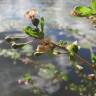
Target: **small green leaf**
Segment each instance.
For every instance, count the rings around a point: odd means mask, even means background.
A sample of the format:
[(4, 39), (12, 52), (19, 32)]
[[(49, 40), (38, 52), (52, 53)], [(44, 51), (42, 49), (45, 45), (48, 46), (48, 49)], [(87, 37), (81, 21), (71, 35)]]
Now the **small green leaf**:
[(25, 73), (23, 77), (24, 79), (25, 80), (30, 80), (31, 78), (30, 74), (26, 73), (26, 75)]
[(31, 28), (33, 27), (28, 26), (24, 28), (24, 32), (28, 35), (35, 38), (43, 38), (44, 37), (44, 33), (42, 32), (36, 31), (38, 30)]
[(96, 0), (92, 0), (90, 6), (92, 9), (93, 14), (96, 14)]
[(78, 6), (78, 8), (77, 6), (75, 10), (79, 17), (80, 16), (91, 16), (92, 14), (92, 9), (88, 7), (82, 6)]
[(44, 17), (41, 17), (40, 22), (41, 33), (42, 32), (44, 32), (44, 26), (45, 22)]
[(73, 43), (68, 45), (67, 44), (67, 49), (70, 55), (73, 56), (75, 55), (76, 52), (77, 54), (78, 50), (78, 45), (77, 45)]
[(92, 59), (92, 61), (95, 65), (96, 63), (96, 54), (93, 54)]
[(68, 76), (67, 75), (63, 75), (62, 80), (67, 81), (68, 80)]
[(63, 40), (60, 40), (58, 43), (58, 45), (63, 47), (64, 46), (68, 43), (67, 42)]

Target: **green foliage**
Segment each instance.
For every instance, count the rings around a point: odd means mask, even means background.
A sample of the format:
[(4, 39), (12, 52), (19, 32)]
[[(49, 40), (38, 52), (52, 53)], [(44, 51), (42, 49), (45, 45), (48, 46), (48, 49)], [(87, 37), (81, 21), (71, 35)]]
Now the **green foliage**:
[(68, 76), (67, 75), (63, 75), (62, 80), (67, 81), (68, 80)]
[(82, 6), (77, 6), (79, 7), (75, 7), (77, 8), (75, 9), (77, 14), (80, 16), (91, 16), (92, 14), (92, 9), (88, 7)]
[(58, 43), (58, 45), (63, 47), (63, 45), (64, 47), (67, 42), (63, 40), (60, 40)]
[(90, 6), (92, 9), (93, 14), (96, 14), (96, 0), (91, 0), (91, 2)]
[(60, 75), (62, 80), (67, 81), (69, 80), (68, 74), (66, 74), (63, 72), (61, 72)]
[(27, 81), (31, 80), (31, 75), (29, 73), (25, 73), (27, 74), (24, 74), (23, 78), (25, 78), (23, 79)]
[(44, 28), (45, 22), (44, 17), (41, 17), (40, 20), (40, 24), (41, 32), (44, 32)]
[(28, 26), (24, 28), (24, 32), (31, 37), (36, 38), (44, 38), (44, 33), (42, 32), (40, 32), (36, 29), (31, 28), (33, 27)]
[(73, 56), (78, 52), (78, 45), (77, 45), (73, 43), (74, 44), (71, 44), (67, 45), (67, 49), (70, 55)]
[(92, 59), (92, 61), (95, 65), (96, 63), (96, 54), (93, 54)]
[(95, 15), (96, 13), (96, 0), (91, 0), (90, 6), (88, 7), (84, 6), (80, 6), (76, 7), (73, 14), (75, 13), (76, 16), (82, 16), (80, 17), (84, 16), (82, 17), (88, 17), (92, 15)]

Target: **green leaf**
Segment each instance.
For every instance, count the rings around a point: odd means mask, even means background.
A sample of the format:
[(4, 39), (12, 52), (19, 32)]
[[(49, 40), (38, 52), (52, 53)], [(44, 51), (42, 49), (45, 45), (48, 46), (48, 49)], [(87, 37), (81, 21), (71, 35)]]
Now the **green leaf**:
[(93, 54), (92, 59), (92, 61), (95, 65), (96, 63), (96, 54)]
[(92, 14), (92, 9), (88, 7), (82, 6), (78, 6), (78, 8), (77, 6), (75, 10), (76, 12), (79, 16), (91, 16)]
[(67, 42), (63, 40), (60, 40), (58, 43), (58, 45), (63, 47), (64, 46), (68, 43)]
[(31, 28), (33, 27), (28, 26), (24, 28), (24, 32), (28, 35), (35, 38), (43, 38), (44, 37), (44, 33), (43, 32), (39, 32), (35, 29)]
[(63, 75), (62, 79), (65, 81), (69, 80), (68, 79), (68, 76), (67, 75)]
[(65, 81), (68, 81), (69, 79), (68, 75), (62, 72), (59, 74), (61, 75), (61, 79)]
[(30, 74), (26, 73), (26, 75), (25, 73), (23, 77), (24, 79), (25, 80), (30, 80), (31, 78)]
[(77, 54), (78, 50), (78, 46), (74, 44), (69, 44), (68, 46), (67, 44), (67, 49), (70, 55), (73, 56), (75, 55), (76, 52)]
[(41, 17), (40, 22), (41, 33), (42, 32), (44, 32), (44, 26), (45, 22), (44, 17)]
[(93, 14), (96, 14), (96, 0), (92, 0), (90, 6), (92, 9)]

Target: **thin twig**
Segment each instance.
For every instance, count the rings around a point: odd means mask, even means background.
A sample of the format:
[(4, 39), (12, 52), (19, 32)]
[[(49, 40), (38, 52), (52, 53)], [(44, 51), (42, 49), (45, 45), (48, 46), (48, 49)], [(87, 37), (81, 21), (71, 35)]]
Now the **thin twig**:
[[(57, 44), (53, 42), (51, 42), (53, 45), (54, 46), (62, 49), (66, 51), (68, 53), (63, 53), (65, 54), (69, 53), (65, 46), (60, 46)], [(79, 55), (80, 54), (75, 53), (75, 57), (76, 56), (84, 62), (88, 64), (90, 64), (87, 60)], [(33, 41), (34, 40), (26, 42), (26, 44), (32, 43)], [(61, 54), (63, 54), (62, 52)], [(37, 39), (37, 38), (36, 37), (36, 39)], [(39, 38), (39, 40), (40, 40), (40, 39)]]
[[(80, 54), (75, 53), (75, 57), (76, 56), (84, 62), (88, 64), (90, 64), (87, 60), (79, 55)], [(68, 51), (65, 46), (60, 46), (52, 42), (53, 45), (57, 47), (61, 48), (68, 52)]]

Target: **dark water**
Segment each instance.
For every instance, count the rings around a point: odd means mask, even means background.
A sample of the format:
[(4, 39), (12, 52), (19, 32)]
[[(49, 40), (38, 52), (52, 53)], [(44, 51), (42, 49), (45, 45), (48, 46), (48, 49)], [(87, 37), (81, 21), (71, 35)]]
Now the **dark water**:
[[(93, 47), (95, 48), (96, 46), (96, 40), (95, 42), (96, 34), (96, 29), (91, 25), (87, 19), (77, 18), (70, 16), (70, 12), (72, 8), (76, 5), (80, 5), (81, 4), (86, 5), (88, 4), (90, 0), (83, 1), (75, 0), (30, 0), (0, 0), (0, 42), (2, 42), (3, 37), (7, 36), (9, 34), (17, 34), (17, 33), (21, 35), (23, 34), (22, 30), (23, 26), (30, 23), (24, 18), (24, 13), (29, 9), (35, 7), (39, 11), (40, 15), (45, 17), (46, 21), (46, 28), (45, 26), (46, 32), (46, 36), (49, 35), (51, 36), (54, 41), (55, 42), (61, 39), (72, 41), (73, 41), (77, 40), (79, 43), (83, 48), (84, 49), (80, 50), (80, 54), (90, 61), (90, 52), (88, 48)], [(0, 57), (0, 96), (31, 96), (32, 93), (29, 85), (28, 87), (25, 86), (21, 86), (17, 84), (17, 80), (25, 73), (29, 73), (28, 72), (34, 76), (36, 72), (36, 70), (33, 70), (32, 66), (28, 65), (24, 65), (19, 62), (16, 62), (18, 63), (14, 65), (12, 61), (10, 59), (6, 58)], [(62, 84), (61, 88), (59, 83), (55, 86), (51, 86), (51, 81), (42, 80), (44, 79), (35, 76), (36, 79), (39, 83), (41, 87), (48, 86), (47, 91), (49, 94), (53, 94), (55, 96), (61, 96), (60, 94), (62, 94), (62, 96), (78, 96), (72, 92), (73, 93), (63, 91)], [(43, 57), (42, 62), (47, 63), (53, 63), (57, 65), (62, 71), (71, 73), (74, 80), (74, 73), (70, 72), (72, 71), (70, 67), (71, 65), (69, 61), (67, 56), (63, 55), (63, 56), (56, 57), (51, 59), (51, 58), (44, 59)], [(68, 32), (67, 28), (79, 29), (79, 33), (77, 34), (70, 32)], [(0, 46), (5, 48), (9, 45), (2, 43), (4, 44), (0, 44)], [(53, 93), (57, 91), (60, 90), (59, 92), (55, 93)], [(39, 59), (41, 58), (36, 58)]]

